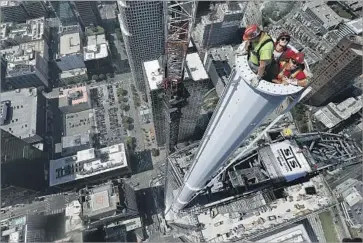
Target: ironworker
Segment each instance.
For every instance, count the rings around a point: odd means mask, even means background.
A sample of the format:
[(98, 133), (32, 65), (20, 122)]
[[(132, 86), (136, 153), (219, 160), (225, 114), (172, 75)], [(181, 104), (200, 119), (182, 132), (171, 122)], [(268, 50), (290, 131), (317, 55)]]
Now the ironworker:
[(299, 52), (301, 53), (296, 53), (290, 57), (288, 61), (280, 61), (279, 68), (279, 72), (275, 79), (271, 81), (278, 84), (290, 85), (288, 84), (305, 87), (308, 83), (308, 77), (310, 76), (309, 72), (305, 69), (304, 60), (304, 53)]
[(295, 53), (292, 49), (288, 47), (291, 37), (288, 32), (282, 32), (278, 37), (276, 40), (275, 44), (274, 53), (274, 58), (278, 64), (280, 60), (282, 61), (286, 61), (290, 59)]
[(265, 32), (260, 29), (258, 25), (254, 24), (247, 27), (244, 33), (243, 38), (246, 43), (245, 48), (246, 46), (245, 52), (248, 56), (248, 62), (250, 67), (253, 72), (258, 75), (252, 79), (250, 83), (254, 86), (257, 86), (260, 80), (266, 76), (268, 76), (269, 70), (271, 66), (273, 59), (274, 43), (271, 37)]

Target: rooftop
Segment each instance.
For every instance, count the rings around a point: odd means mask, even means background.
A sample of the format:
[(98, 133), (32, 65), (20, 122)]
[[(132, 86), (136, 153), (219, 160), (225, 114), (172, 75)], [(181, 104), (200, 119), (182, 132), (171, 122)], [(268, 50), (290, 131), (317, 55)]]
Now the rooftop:
[(50, 186), (54, 186), (82, 179), (117, 169), (127, 167), (128, 165), (125, 150), (124, 144), (122, 143), (103, 148), (98, 150), (93, 148), (76, 152), (78, 155), (66, 157), (55, 160), (50, 160), (49, 175), (49, 180)]
[[(226, 15), (242, 15), (244, 11), (246, 3), (231, 2), (229, 3), (220, 3), (215, 6), (213, 11), (207, 15), (203, 16), (202, 17), (202, 23), (205, 24), (209, 24), (226, 21), (224, 19)], [(238, 25), (240, 24), (241, 20), (237, 20), (239, 21), (231, 21), (234, 22)]]
[(10, 101), (10, 110), (8, 107), (7, 112), (9, 112), (6, 116), (7, 118), (4, 125), (1, 125), (1, 129), (7, 131), (17, 137), (24, 139), (36, 135), (36, 130), (38, 106), (38, 94), (36, 88), (31, 88), (27, 89), (18, 89), (13, 91), (3, 92), (1, 94), (1, 102)]
[(60, 88), (59, 91), (59, 107), (66, 106), (72, 106), (88, 102), (89, 100), (87, 88), (86, 86), (77, 86), (79, 87), (67, 88)]
[(362, 34), (363, 30), (363, 18), (359, 18), (357, 19), (356, 19), (346, 23), (346, 25), (350, 27), (355, 33), (355, 34), (359, 35)]
[(85, 201), (82, 206), (83, 210), (83, 216), (91, 217), (96, 216), (102, 217), (101, 215), (108, 212), (115, 212), (117, 208), (117, 204), (120, 202), (118, 188), (114, 186), (110, 183), (96, 187), (88, 190), (88, 194)]
[(362, 98), (361, 96), (357, 97), (358, 98), (351, 97), (342, 102), (338, 104), (331, 103), (315, 112), (314, 115), (318, 120), (328, 128), (331, 128), (335, 126), (341, 122), (347, 119), (362, 109), (363, 105), (362, 104)]
[(186, 59), (186, 67), (187, 67), (186, 71), (191, 77), (194, 81), (204, 80), (209, 79), (209, 77), (201, 60), (198, 53), (190, 53), (192, 54), (187, 54)]
[(66, 154), (78, 151), (79, 150), (86, 147), (86, 148), (90, 148), (91, 147), (90, 134), (86, 133), (75, 134), (77, 135), (66, 136), (62, 137), (62, 154), (66, 153)]
[(73, 200), (75, 201), (72, 201), (66, 205), (65, 214), (65, 232), (66, 234), (73, 231), (82, 230), (83, 228), (83, 226), (82, 221), (80, 217), (81, 211), (81, 205), (78, 200)]
[(116, 3), (111, 3), (113, 4), (103, 4), (101, 8), (100, 9), (100, 15), (102, 19), (116, 19), (116, 14), (115, 9), (116, 11), (117, 7)]
[(84, 49), (84, 60), (86, 61), (96, 59), (106, 58), (108, 55), (108, 44), (106, 40), (104, 32), (91, 35), (87, 36), (87, 45)]
[(0, 1), (0, 6), (3, 7), (19, 6), (21, 2), (19, 1)]
[(6, 42), (11, 45), (15, 42), (16, 43), (30, 42), (31, 41), (40, 40), (44, 38), (44, 32), (46, 25), (45, 18), (30, 19), (26, 21), (26, 23), (15, 24), (13, 23), (4, 23), (0, 25), (1, 39), (2, 44), (8, 40), (10, 41)]
[(306, 229), (303, 224), (299, 224), (295, 226), (294, 226), (282, 231), (277, 232), (279, 233), (274, 234), (262, 239), (261, 239), (256, 242), (312, 242), (312, 241), (309, 236)]
[[(70, 137), (65, 140), (72, 139), (77, 139), (77, 136), (87, 136), (85, 135), (79, 135), (81, 134), (85, 134), (89, 135), (95, 123), (94, 116), (94, 111), (91, 109), (88, 110), (86, 110), (78, 112), (66, 114), (64, 116), (64, 135), (68, 137)], [(86, 139), (85, 138), (81, 139), (81, 140), (85, 141)]]
[(154, 90), (158, 89), (160, 85), (161, 85), (164, 78), (164, 75), (161, 68), (160, 64), (158, 60), (152, 60), (154, 61), (150, 61), (144, 62), (144, 66), (146, 77), (148, 81), (150, 90)]
[(83, 75), (87, 75), (87, 68), (75, 68), (77, 69), (65, 70), (67, 71), (62, 71), (60, 75), (60, 79), (64, 79), (68, 78), (75, 77)]
[(59, 47), (59, 54), (58, 58), (69, 55), (76, 54), (81, 54), (82, 52), (82, 46), (81, 42), (80, 35), (77, 31), (76, 33), (71, 33), (63, 34), (60, 36)]
[(309, 8), (323, 23), (324, 27), (328, 29), (332, 27), (336, 26), (343, 21), (343, 18), (342, 18), (328, 6), (325, 2), (319, 1), (312, 1), (305, 4), (305, 7)]

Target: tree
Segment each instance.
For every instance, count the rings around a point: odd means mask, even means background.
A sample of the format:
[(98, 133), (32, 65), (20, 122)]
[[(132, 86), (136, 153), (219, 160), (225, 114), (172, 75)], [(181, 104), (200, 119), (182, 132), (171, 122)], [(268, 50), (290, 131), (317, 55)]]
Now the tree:
[(125, 106), (124, 104), (123, 110), (127, 112), (128, 111), (130, 110), (130, 106), (126, 104)]
[(125, 104), (121, 102), (120, 104), (120, 108), (121, 110), (125, 110), (125, 106), (127, 106)]
[(128, 148), (134, 150), (136, 146), (136, 138), (134, 137), (128, 136), (125, 141)]
[(160, 153), (158, 149), (154, 148), (153, 148), (151, 152), (152, 152), (152, 156), (156, 157), (160, 155)]
[(129, 124), (129, 122), (126, 127), (126, 129), (130, 131), (134, 129), (134, 125), (133, 124)]
[(123, 96), (122, 101), (126, 103), (127, 101), (128, 103), (128, 98), (126, 97), (124, 97)]
[(107, 77), (103, 74), (100, 74), (99, 77), (100, 80), (103, 80)]
[(99, 80), (99, 76), (95, 74), (96, 75), (92, 75), (92, 80), (98, 81)]
[(121, 92), (122, 96), (127, 96), (128, 92), (127, 90), (123, 89), (122, 90), (122, 94)]
[(126, 115), (123, 119), (125, 123), (129, 123), (130, 124), (134, 122), (133, 118), (127, 116)]

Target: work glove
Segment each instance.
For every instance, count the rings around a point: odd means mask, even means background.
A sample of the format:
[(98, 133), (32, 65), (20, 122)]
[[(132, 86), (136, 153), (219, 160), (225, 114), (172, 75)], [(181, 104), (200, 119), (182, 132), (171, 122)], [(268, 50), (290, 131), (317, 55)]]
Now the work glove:
[(258, 86), (261, 79), (261, 77), (257, 75), (258, 76), (253, 77), (250, 81), (251, 86), (253, 87), (257, 87)]

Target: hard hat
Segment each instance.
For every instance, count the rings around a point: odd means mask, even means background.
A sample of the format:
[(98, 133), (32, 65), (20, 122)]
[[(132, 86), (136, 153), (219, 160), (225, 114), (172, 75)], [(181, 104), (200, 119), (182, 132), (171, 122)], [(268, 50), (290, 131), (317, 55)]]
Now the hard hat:
[(290, 40), (291, 37), (289, 33), (287, 32), (281, 32), (276, 40), (278, 41), (283, 37), (288, 37)]
[(253, 39), (259, 36), (261, 32), (261, 30), (257, 24), (253, 24), (253, 25), (248, 26), (245, 30), (243, 37), (243, 39), (244, 41)]
[(299, 64), (303, 64), (304, 62), (304, 53), (300, 52), (298, 53), (296, 53), (290, 58), (294, 60)]

